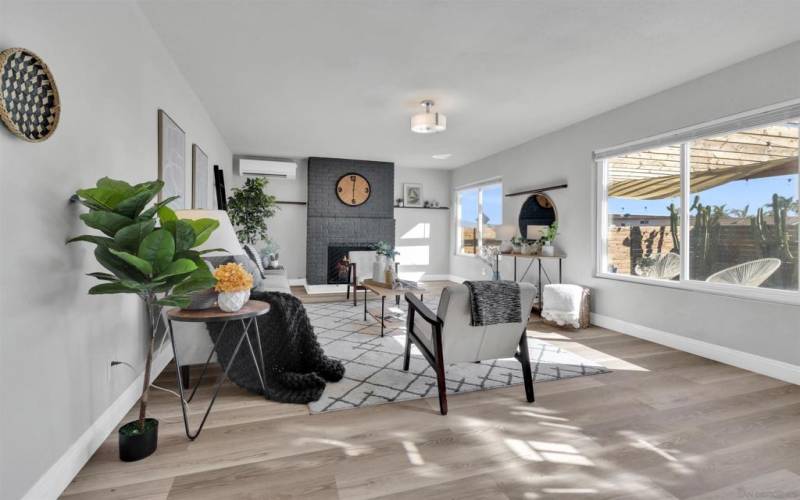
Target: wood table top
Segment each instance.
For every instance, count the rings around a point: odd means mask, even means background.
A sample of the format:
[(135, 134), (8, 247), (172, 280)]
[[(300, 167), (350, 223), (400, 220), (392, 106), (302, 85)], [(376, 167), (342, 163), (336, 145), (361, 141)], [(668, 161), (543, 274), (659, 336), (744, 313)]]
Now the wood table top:
[(250, 300), (245, 303), (241, 309), (235, 312), (226, 312), (216, 307), (206, 309), (190, 310), (178, 308), (174, 308), (167, 311), (168, 320), (182, 322), (213, 322), (228, 321), (246, 319), (266, 314), (270, 309), (270, 304), (266, 302), (255, 300)]
[(391, 296), (402, 295), (408, 292), (424, 293), (426, 290), (424, 286), (420, 284), (415, 287), (408, 287), (392, 288), (387, 286), (383, 283), (370, 279), (365, 279), (362, 283), (362, 285), (378, 295), (385, 296)]

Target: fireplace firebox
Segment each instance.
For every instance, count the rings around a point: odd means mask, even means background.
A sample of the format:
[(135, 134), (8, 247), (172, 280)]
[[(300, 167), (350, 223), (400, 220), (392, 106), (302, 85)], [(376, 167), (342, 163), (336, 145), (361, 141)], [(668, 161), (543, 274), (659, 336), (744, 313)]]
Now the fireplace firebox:
[(334, 246), (328, 246), (327, 255), (327, 284), (346, 284), (348, 276), (348, 267), (349, 261), (348, 256), (349, 252), (356, 251), (368, 251), (373, 250), (372, 244), (342, 245), (341, 244)]

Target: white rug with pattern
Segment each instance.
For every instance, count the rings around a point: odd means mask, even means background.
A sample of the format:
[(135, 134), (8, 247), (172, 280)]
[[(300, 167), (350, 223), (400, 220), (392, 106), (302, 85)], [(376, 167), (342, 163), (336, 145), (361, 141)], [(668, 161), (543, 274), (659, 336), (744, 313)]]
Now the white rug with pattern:
[[(309, 404), (311, 414), (437, 396), (435, 373), (414, 346), (408, 373), (402, 370), (405, 341), (405, 305), (398, 307), (387, 298), (386, 311), (398, 317), (386, 323), (385, 337), (379, 337), (380, 323), (370, 313), (364, 321), (363, 303), (360, 296), (358, 306), (353, 307), (352, 302), (306, 304), (305, 306), (320, 343), (328, 356), (339, 360), (345, 365), (346, 371), (343, 381), (328, 384), (320, 400)], [(476, 391), (522, 384), (522, 372), (519, 362), (511, 358), (478, 363), (463, 363), (447, 366), (446, 371), (448, 394)], [(606, 373), (607, 369), (599, 364), (545, 342), (530, 337), (529, 350), (533, 374), (537, 383), (554, 380)], [(368, 300), (368, 310), (380, 317), (380, 300)], [(435, 311), (439, 297), (425, 297), (425, 304)]]

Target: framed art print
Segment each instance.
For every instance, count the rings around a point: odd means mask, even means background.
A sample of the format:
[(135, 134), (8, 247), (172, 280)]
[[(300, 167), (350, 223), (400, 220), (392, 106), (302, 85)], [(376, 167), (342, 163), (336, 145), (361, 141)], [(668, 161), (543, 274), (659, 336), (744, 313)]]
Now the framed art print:
[(166, 183), (158, 197), (158, 201), (174, 196), (181, 197), (168, 204), (173, 209), (187, 209), (186, 194), (186, 172), (185, 151), (186, 136), (184, 131), (162, 110), (158, 110), (158, 178)]
[(403, 183), (404, 202), (404, 206), (409, 207), (423, 207), (422, 192), (422, 185), (417, 183)]
[(208, 161), (208, 157), (204, 152), (197, 144), (192, 144), (192, 209), (207, 209), (211, 208), (208, 195), (209, 191), (208, 186), (209, 174)]

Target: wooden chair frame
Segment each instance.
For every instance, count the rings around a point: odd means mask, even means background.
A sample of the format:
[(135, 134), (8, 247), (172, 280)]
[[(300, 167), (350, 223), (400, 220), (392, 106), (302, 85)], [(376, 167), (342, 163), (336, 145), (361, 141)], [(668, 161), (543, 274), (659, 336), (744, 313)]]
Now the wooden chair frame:
[[(448, 411), (446, 393), (445, 366), (442, 344), (442, 333), (443, 321), (412, 293), (408, 292), (404, 295), (408, 306), (406, 341), (403, 368), (404, 371), (408, 371), (410, 363), (410, 352), (412, 342), (417, 346), (425, 358), (436, 373), (440, 411), (442, 415), (447, 415)], [(522, 365), (524, 384), (527, 401), (532, 404), (535, 400), (533, 380), (530, 364), (526, 328), (523, 328), (519, 343), (519, 350), (514, 356)], [(434, 348), (433, 353), (421, 340), (414, 331), (414, 322), (417, 314), (425, 321), (431, 325)]]

